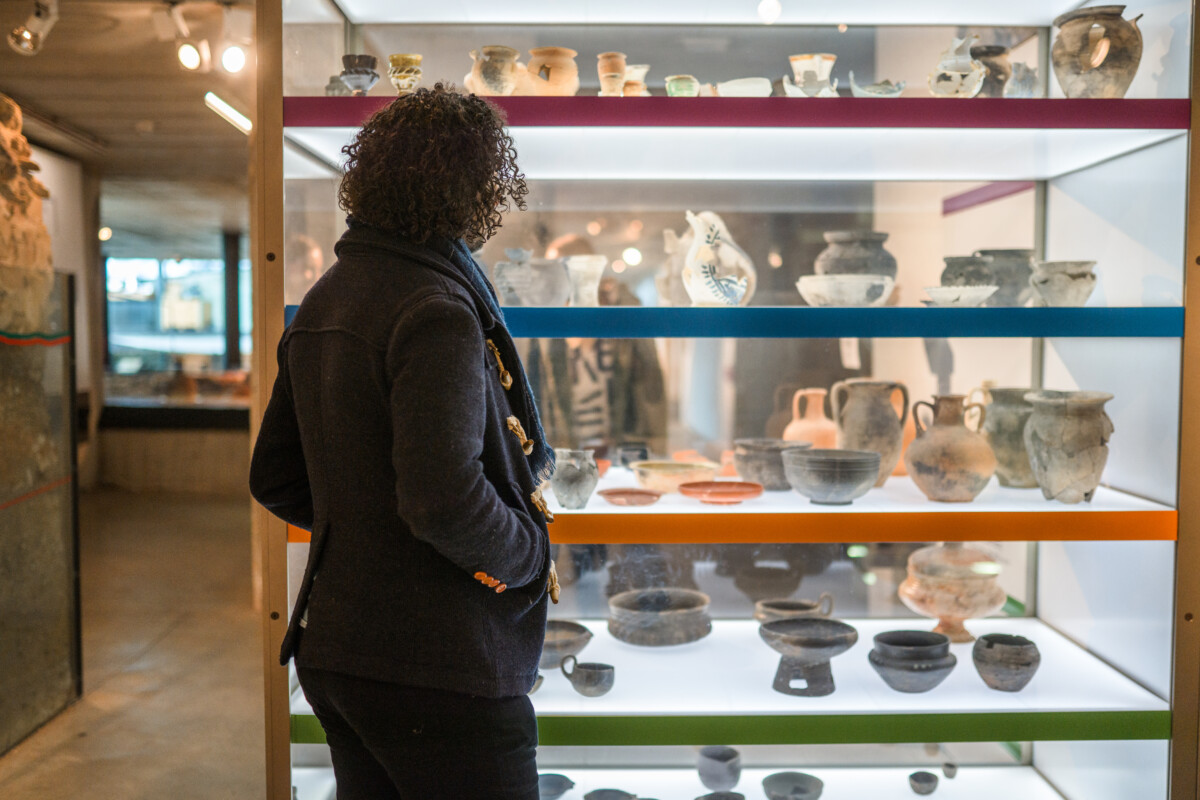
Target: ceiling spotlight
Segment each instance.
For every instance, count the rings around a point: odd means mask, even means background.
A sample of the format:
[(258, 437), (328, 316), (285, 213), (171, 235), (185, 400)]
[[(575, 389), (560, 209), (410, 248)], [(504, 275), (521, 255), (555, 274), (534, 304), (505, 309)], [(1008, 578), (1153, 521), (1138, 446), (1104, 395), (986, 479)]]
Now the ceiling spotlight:
[(36, 55), (41, 49), (47, 36), (58, 19), (58, 0), (35, 0), (33, 12), (23, 24), (17, 26), (8, 33), (8, 43), (17, 53), (28, 56)]
[(106, 242), (112, 239), (113, 233), (112, 229), (106, 226), (100, 228), (98, 232), (98, 239), (102, 242)]
[(214, 93), (210, 91), (205, 94), (205, 102), (206, 106), (243, 133), (248, 135), (252, 129), (252, 124), (251, 120)]
[(622, 259), (630, 266), (639, 266), (643, 260), (643, 256), (640, 250), (633, 247), (628, 247), (622, 253)]
[(768, 25), (772, 24), (778, 20), (782, 13), (782, 5), (780, 0), (761, 0), (757, 7), (757, 12), (760, 19), (763, 23)]
[(223, 52), (221, 58), (222, 67), (229, 73), (238, 73), (243, 69), (246, 63), (246, 55), (244, 49), (238, 45), (229, 45)]
[(247, 49), (253, 42), (253, 12), (247, 9), (235, 8), (226, 4), (223, 17), (223, 27), (221, 41), (219, 45), (221, 52), (221, 65), (225, 71), (234, 74), (241, 72), (248, 60)]

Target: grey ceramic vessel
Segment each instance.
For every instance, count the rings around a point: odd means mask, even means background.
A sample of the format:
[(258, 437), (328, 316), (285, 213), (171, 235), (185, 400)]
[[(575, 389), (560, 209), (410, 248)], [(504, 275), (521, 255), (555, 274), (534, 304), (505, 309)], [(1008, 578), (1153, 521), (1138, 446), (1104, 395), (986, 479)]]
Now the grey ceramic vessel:
[[(563, 659), (560, 669), (562, 673), (570, 682), (573, 688), (580, 694), (587, 697), (598, 697), (608, 693), (613, 688), (615, 681), (615, 668), (611, 665), (594, 662), (578, 662), (575, 656), (568, 656)], [(567, 671), (570, 663), (571, 670)]]
[(1040, 653), (1035, 643), (1024, 637), (1015, 635), (994, 633), (981, 636), (976, 640), (972, 654), (974, 664), (981, 677), (990, 688), (1001, 691), (1016, 692), (1024, 688), (1034, 676), (1040, 665)]
[(763, 781), (763, 788), (768, 800), (817, 800), (823, 792), (823, 781), (812, 775), (800, 772), (780, 772), (767, 776)]
[(988, 307), (1023, 307), (1034, 294), (1029, 282), (1035, 266), (1034, 251), (1026, 249), (982, 249), (975, 252), (975, 256), (992, 258), (989, 267), (994, 281), (999, 289), (985, 302)]
[(874, 648), (868, 655), (870, 664), (885, 682), (894, 690), (905, 693), (923, 693), (931, 690), (940, 684), (956, 666), (957, 659), (950, 651), (950, 642), (947, 636), (935, 632), (901, 630), (877, 634), (874, 638)]
[(697, 797), (696, 800), (746, 800), (744, 795), (740, 793), (729, 791), (718, 791)]
[(706, 788), (720, 792), (731, 789), (736, 786), (740, 778), (742, 766), (739, 752), (735, 748), (727, 746), (707, 746), (701, 748), (697, 762), (697, 768), (701, 782)]
[(566, 509), (578, 510), (586, 507), (588, 500), (598, 484), (599, 478), (598, 465), (594, 459), (592, 450), (572, 450), (555, 448), (556, 467), (551, 480), (551, 485), (556, 499)]
[(564, 775), (552, 773), (539, 774), (538, 783), (539, 800), (556, 800), (574, 787), (575, 783)]
[(986, 389), (989, 398), (982, 430), (997, 459), (996, 475), (1001, 486), (1017, 488), (1035, 488), (1039, 485), (1033, 473), (1024, 437), (1025, 426), (1034, 409), (1032, 404), (1025, 400), (1025, 395), (1035, 391), (1031, 388), (991, 388)]
[(763, 438), (735, 439), (734, 446), (734, 459), (735, 469), (743, 479), (761, 484), (768, 491), (786, 491), (791, 488), (785, 472), (782, 457), (782, 451), (794, 449), (809, 449), (813, 445), (809, 442)]
[(938, 778), (935, 774), (925, 771), (920, 771), (910, 774), (909, 779), (910, 786), (915, 793), (919, 795), (927, 795), (931, 794), (936, 790), (938, 783)]
[(853, 450), (788, 450), (781, 453), (788, 482), (796, 492), (809, 498), (813, 504), (845, 505), (862, 496), (876, 483), (880, 469), (881, 457), (878, 452)]
[(546, 631), (542, 654), (539, 664), (539, 669), (558, 669), (564, 658), (569, 655), (578, 655), (591, 640), (593, 635), (588, 628), (578, 623), (565, 620), (547, 620)]
[(826, 275), (852, 274), (857, 275), (882, 275), (895, 279), (897, 272), (897, 259), (882, 246), (889, 236), (886, 232), (860, 231), (833, 231), (822, 234), (828, 246), (818, 254), (814, 264), (815, 275)]
[(735, 574), (734, 583), (736, 588), (756, 603), (769, 598), (786, 598), (797, 592), (804, 574), (802, 570), (792, 567), (765, 566), (754, 565), (740, 568)]
[[(791, 618), (763, 624), (759, 630), (760, 638), (782, 655), (773, 684), (775, 690), (785, 694), (800, 696), (823, 696), (833, 693), (836, 689), (829, 661), (853, 646), (858, 640), (858, 631), (844, 622), (819, 618)], [(802, 679), (806, 684), (801, 688), (792, 688), (792, 681)]]
[(989, 257), (974, 255), (970, 256), (947, 256), (943, 258), (945, 266), (940, 278), (940, 285), (949, 287), (958, 286), (974, 286), (995, 285), (995, 280), (990, 265), (993, 260)]
[(584, 795), (584, 800), (638, 800), (636, 795), (620, 790), (614, 789), (597, 789)]
[(943, 775), (948, 779), (953, 779), (956, 777), (958, 770), (957, 764), (951, 762), (947, 762), (942, 765)]
[(690, 643), (705, 637), (711, 632), (710, 599), (706, 594), (695, 590), (676, 588), (656, 588), (629, 591), (614, 595), (609, 601), (610, 610), (609, 631), (616, 639), (632, 644), (646, 646), (664, 646)]

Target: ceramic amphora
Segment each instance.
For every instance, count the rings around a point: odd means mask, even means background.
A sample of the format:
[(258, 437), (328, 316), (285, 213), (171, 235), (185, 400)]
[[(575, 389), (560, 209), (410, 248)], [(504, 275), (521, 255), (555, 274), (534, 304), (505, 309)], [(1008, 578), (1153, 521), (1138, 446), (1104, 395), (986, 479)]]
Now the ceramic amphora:
[(1114, 430), (1113, 423), (1104, 410), (1104, 404), (1113, 398), (1112, 394), (1094, 391), (1058, 391), (1042, 390), (1027, 393), (1024, 398), (1033, 405), (1033, 411), (1025, 427), (1024, 440), (1033, 473), (1045, 497), (1070, 504), (1091, 500), (1100, 481), (1108, 456), (1107, 444)]
[(1143, 50), (1142, 36), (1136, 24), (1141, 14), (1131, 20), (1122, 19), (1125, 5), (1108, 5), (1082, 8), (1068, 12), (1055, 19), (1053, 24), (1060, 29), (1052, 48), (1051, 57), (1056, 78), (1067, 98), (1123, 98), (1136, 75)]
[[(837, 445), (837, 425), (825, 415), (824, 405), (827, 391), (819, 388), (807, 388), (796, 391), (792, 399), (792, 419), (783, 431), (782, 439), (790, 441), (810, 442), (815, 449), (834, 449)], [(804, 406), (802, 414), (801, 407), (802, 401)]]
[(1031, 467), (1028, 453), (1025, 446), (1024, 432), (1026, 424), (1033, 411), (1033, 405), (1024, 399), (1033, 390), (1029, 388), (1003, 388), (989, 387), (982, 390), (986, 403), (986, 414), (981, 429), (996, 458), (996, 475), (1001, 486), (1016, 488), (1036, 488), (1038, 484)]
[(592, 450), (573, 450), (555, 448), (556, 467), (551, 480), (551, 486), (557, 500), (564, 508), (577, 510), (585, 507), (599, 480), (599, 472)]
[[(985, 407), (978, 403), (967, 404), (965, 395), (936, 395), (932, 405), (924, 401), (915, 402), (912, 413), (918, 435), (905, 452), (904, 460), (909, 476), (930, 500), (942, 502), (970, 502), (985, 488), (995, 471), (996, 458), (983, 435), (965, 427), (965, 413), (973, 408), (979, 410), (981, 426), (986, 416)], [(917, 412), (922, 405), (933, 412), (933, 423), (926, 429)]]
[(910, 555), (908, 562), (908, 576), (899, 588), (898, 594), (903, 603), (914, 612), (939, 620), (934, 632), (945, 634), (954, 643), (972, 642), (975, 638), (963, 626), (964, 620), (987, 616), (1002, 608), (1007, 599), (1006, 592), (996, 583), (1000, 568), (995, 558), (980, 550), (955, 542), (921, 548)]
[(566, 47), (545, 46), (531, 49), (527, 72), (526, 84), (529, 94), (540, 96), (574, 96), (578, 90), (580, 85), (578, 68), (575, 59), (577, 52)]
[[(903, 440), (903, 428), (908, 415), (909, 399), (907, 387), (899, 382), (857, 378), (838, 382), (831, 388), (833, 419), (837, 427), (837, 448), (844, 449), (876, 452), (880, 454), (879, 476), (874, 486), (882, 487), (900, 459)], [(902, 412), (898, 415), (891, 401), (892, 396), (898, 390), (903, 398)]]
[(1012, 65), (1009, 59), (1009, 49), (1001, 45), (975, 45), (970, 48), (970, 56), (984, 65), (988, 73), (984, 80), (978, 96), (983, 97), (1003, 97), (1005, 87), (1012, 74)]
[(831, 231), (823, 234), (827, 247), (817, 256), (814, 267), (816, 275), (857, 274), (883, 275), (895, 279), (897, 272), (897, 260), (882, 246), (888, 237), (888, 233), (868, 231)]
[(730, 307), (746, 305), (755, 292), (756, 272), (749, 255), (733, 241), (722, 219), (710, 210), (697, 214), (687, 211), (685, 215), (693, 236), (684, 259), (682, 283), (694, 306)]
[(464, 86), (473, 93), (482, 96), (508, 96), (514, 94), (521, 80), (522, 67), (517, 60), (519, 53), (515, 48), (498, 45), (491, 45), (482, 47), (470, 53), (474, 63), (471, 71), (464, 80)]
[(1084, 305), (1096, 286), (1097, 277), (1093, 271), (1096, 261), (1044, 261), (1037, 263), (1034, 271), (1030, 278), (1030, 285), (1045, 304), (1052, 307), (1079, 307)]
[(1029, 281), (1035, 266), (1034, 251), (1026, 249), (984, 249), (975, 251), (974, 256), (991, 259), (988, 265), (991, 275), (991, 282), (998, 286), (998, 290), (987, 300), (986, 305), (993, 307), (1024, 307), (1034, 293)]

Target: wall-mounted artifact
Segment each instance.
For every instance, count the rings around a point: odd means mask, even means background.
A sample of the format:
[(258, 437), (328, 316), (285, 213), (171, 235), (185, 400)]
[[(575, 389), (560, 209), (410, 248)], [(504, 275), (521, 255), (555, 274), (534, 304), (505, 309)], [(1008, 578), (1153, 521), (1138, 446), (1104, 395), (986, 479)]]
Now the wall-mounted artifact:
[[(836, 689), (830, 664), (831, 659), (851, 648), (858, 640), (858, 630), (843, 622), (831, 619), (811, 618), (793, 618), (779, 620), (762, 624), (759, 629), (760, 637), (782, 656), (773, 684), (774, 690), (788, 695), (814, 697), (832, 694)], [(797, 681), (803, 686), (792, 686)]]
[(1039, 668), (1041, 659), (1039, 650), (1034, 642), (1022, 636), (996, 633), (981, 635), (976, 641), (972, 652), (973, 662), (980, 676), (989, 687), (999, 691), (1016, 692), (1022, 690), (1030, 681)]
[(400, 95), (411, 94), (418, 86), (422, 77), (422, 54), (390, 54), (388, 58), (389, 64), (388, 74), (390, 82)]
[(814, 270), (817, 275), (855, 274), (860, 275), (882, 275), (895, 279), (897, 272), (897, 260), (882, 246), (888, 237), (887, 233), (871, 231), (830, 231), (823, 234), (827, 247), (819, 253), (814, 262)]
[(1096, 262), (1092, 261), (1042, 261), (1037, 263), (1030, 280), (1031, 287), (1045, 304), (1052, 307), (1080, 307), (1086, 304), (1097, 283), (1097, 277), (1093, 270)]
[(1054, 20), (1054, 26), (1060, 28), (1050, 52), (1055, 75), (1067, 98), (1120, 98), (1125, 96), (1136, 74), (1142, 56), (1143, 42), (1137, 23), (1141, 14), (1131, 20), (1122, 19), (1125, 5), (1107, 5), (1081, 8), (1063, 14)]
[(954, 38), (949, 48), (942, 53), (934, 70), (929, 76), (928, 83), (930, 90), (935, 96), (942, 97), (972, 98), (978, 95), (988, 74), (987, 68), (971, 55), (971, 46), (978, 36), (971, 36), (966, 38)]
[(697, 214), (687, 211), (686, 218), (693, 237), (685, 256), (682, 277), (683, 285), (694, 306), (732, 307), (748, 304), (754, 293), (756, 285), (756, 273), (753, 262), (745, 251), (734, 242), (723, 220), (710, 210)]
[(1112, 394), (1094, 391), (1058, 391), (1043, 390), (1027, 393), (1024, 398), (1034, 406), (1025, 428), (1024, 439), (1033, 473), (1046, 498), (1070, 504), (1091, 500), (1099, 484), (1108, 456), (1108, 442), (1114, 430), (1113, 423), (1104, 410), (1105, 403), (1114, 398)]
[[(831, 389), (833, 418), (838, 430), (838, 447), (842, 449), (872, 451), (880, 454), (879, 476), (875, 486), (882, 487), (900, 459), (903, 442), (903, 427), (907, 419), (910, 400), (906, 386), (900, 382), (855, 378), (836, 383)], [(903, 399), (903, 406), (899, 416), (890, 398), (899, 391)]]
[[(986, 487), (995, 471), (997, 460), (985, 436), (966, 427), (965, 414), (975, 408), (979, 413), (978, 428), (986, 420), (986, 409), (981, 403), (967, 403), (965, 395), (935, 395), (933, 405), (923, 400), (914, 404), (912, 412), (918, 435), (905, 452), (904, 459), (908, 474), (929, 500), (944, 502), (970, 502)], [(932, 412), (932, 422), (927, 429), (922, 423), (918, 411), (922, 405)]]
[(972, 642), (975, 638), (963, 626), (965, 620), (987, 616), (1002, 608), (1008, 597), (996, 581), (1001, 568), (995, 557), (978, 549), (954, 542), (920, 548), (908, 558), (908, 576), (899, 588), (899, 596), (903, 603), (916, 613), (939, 620), (934, 632), (945, 634), (954, 643)]
[(900, 630), (881, 633), (874, 636), (874, 647), (868, 655), (869, 663), (886, 683), (894, 690), (905, 693), (924, 693), (940, 685), (955, 667), (957, 659), (950, 651), (950, 639), (943, 634), (933, 632)]

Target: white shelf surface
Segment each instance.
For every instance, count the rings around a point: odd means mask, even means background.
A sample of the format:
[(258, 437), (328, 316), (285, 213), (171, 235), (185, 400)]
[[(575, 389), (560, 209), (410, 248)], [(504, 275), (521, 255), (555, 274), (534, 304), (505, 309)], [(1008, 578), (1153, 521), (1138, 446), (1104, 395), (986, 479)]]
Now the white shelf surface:
[[(876, 633), (900, 629), (928, 629), (933, 626), (925, 620), (866, 619), (846, 621), (858, 630), (859, 642), (831, 662), (836, 692), (823, 698), (782, 695), (771, 688), (780, 656), (759, 638), (758, 623), (751, 620), (716, 620), (711, 635), (690, 644), (668, 647), (638, 647), (612, 638), (604, 620), (582, 620), (595, 636), (578, 658), (582, 661), (608, 663), (616, 668), (614, 689), (599, 699), (577, 695), (561, 672), (545, 671), (543, 684), (532, 697), (538, 716), (714, 716), (1040, 712), (1167, 711), (1168, 704), (1034, 618), (990, 618), (966, 623), (972, 633), (1013, 633), (1035, 641), (1042, 656), (1041, 668), (1027, 687), (1017, 694), (992, 690), (985, 685), (972, 664), (970, 644), (951, 645), (959, 663), (943, 683), (928, 693), (906, 694), (890, 690), (866, 659)], [(292, 698), (292, 715), (308, 715), (313, 713), (301, 693)]]
[[(1168, 506), (1105, 487), (1098, 488), (1091, 502), (1072, 505), (1045, 499), (1039, 489), (1018, 489), (1002, 487), (994, 477), (983, 492), (971, 503), (948, 503), (929, 501), (908, 476), (891, 476), (883, 487), (870, 489), (867, 494), (848, 505), (818, 505), (794, 491), (765, 491), (760, 497), (730, 506), (711, 505), (674, 493), (663, 495), (654, 505), (638, 507), (615, 506), (594, 492), (583, 510), (565, 510), (550, 490), (551, 508), (556, 518), (582, 514), (640, 515), (653, 514), (711, 514), (715, 515), (803, 513), (866, 513), (931, 512), (935, 513), (972, 512), (1019, 512), (1098, 513), (1114, 511), (1170, 511)], [(613, 466), (600, 481), (596, 490), (639, 487), (631, 470)]]
[[(942, 180), (1021, 181), (1053, 178), (1185, 134), (1171, 129), (806, 128), (724, 127), (515, 127), (510, 128), (526, 177), (532, 180), (711, 181)], [(343, 163), (342, 149), (359, 129), (352, 127), (290, 127), (287, 136), (332, 163)], [(289, 171), (285, 162), (285, 178), (308, 178), (309, 168)]]
[[(435, 2), (396, 2), (392, 0), (338, 0), (351, 22), (359, 24), (450, 23), (524, 25), (587, 24), (633, 25), (762, 25), (755, 0), (736, 2), (728, 0), (578, 0), (548, 3), (543, 0), (511, 0), (499, 4), (490, 0), (439, 0)], [(781, 15), (774, 25), (946, 25), (948, 21), (958, 25), (1048, 26), (1056, 16), (1079, 5), (1073, 0), (1011, 0), (1001, 3), (978, 0), (914, 0), (902, 4), (887, 0), (844, 0), (838, 3), (804, 2), (783, 2)], [(300, 3), (293, 13), (285, 3), (284, 22), (320, 19), (309, 7), (312, 1)]]
[(291, 772), (292, 778), (292, 784), (297, 790), (297, 800), (334, 800), (336, 789), (334, 774), (332, 768), (308, 767), (293, 767)]

